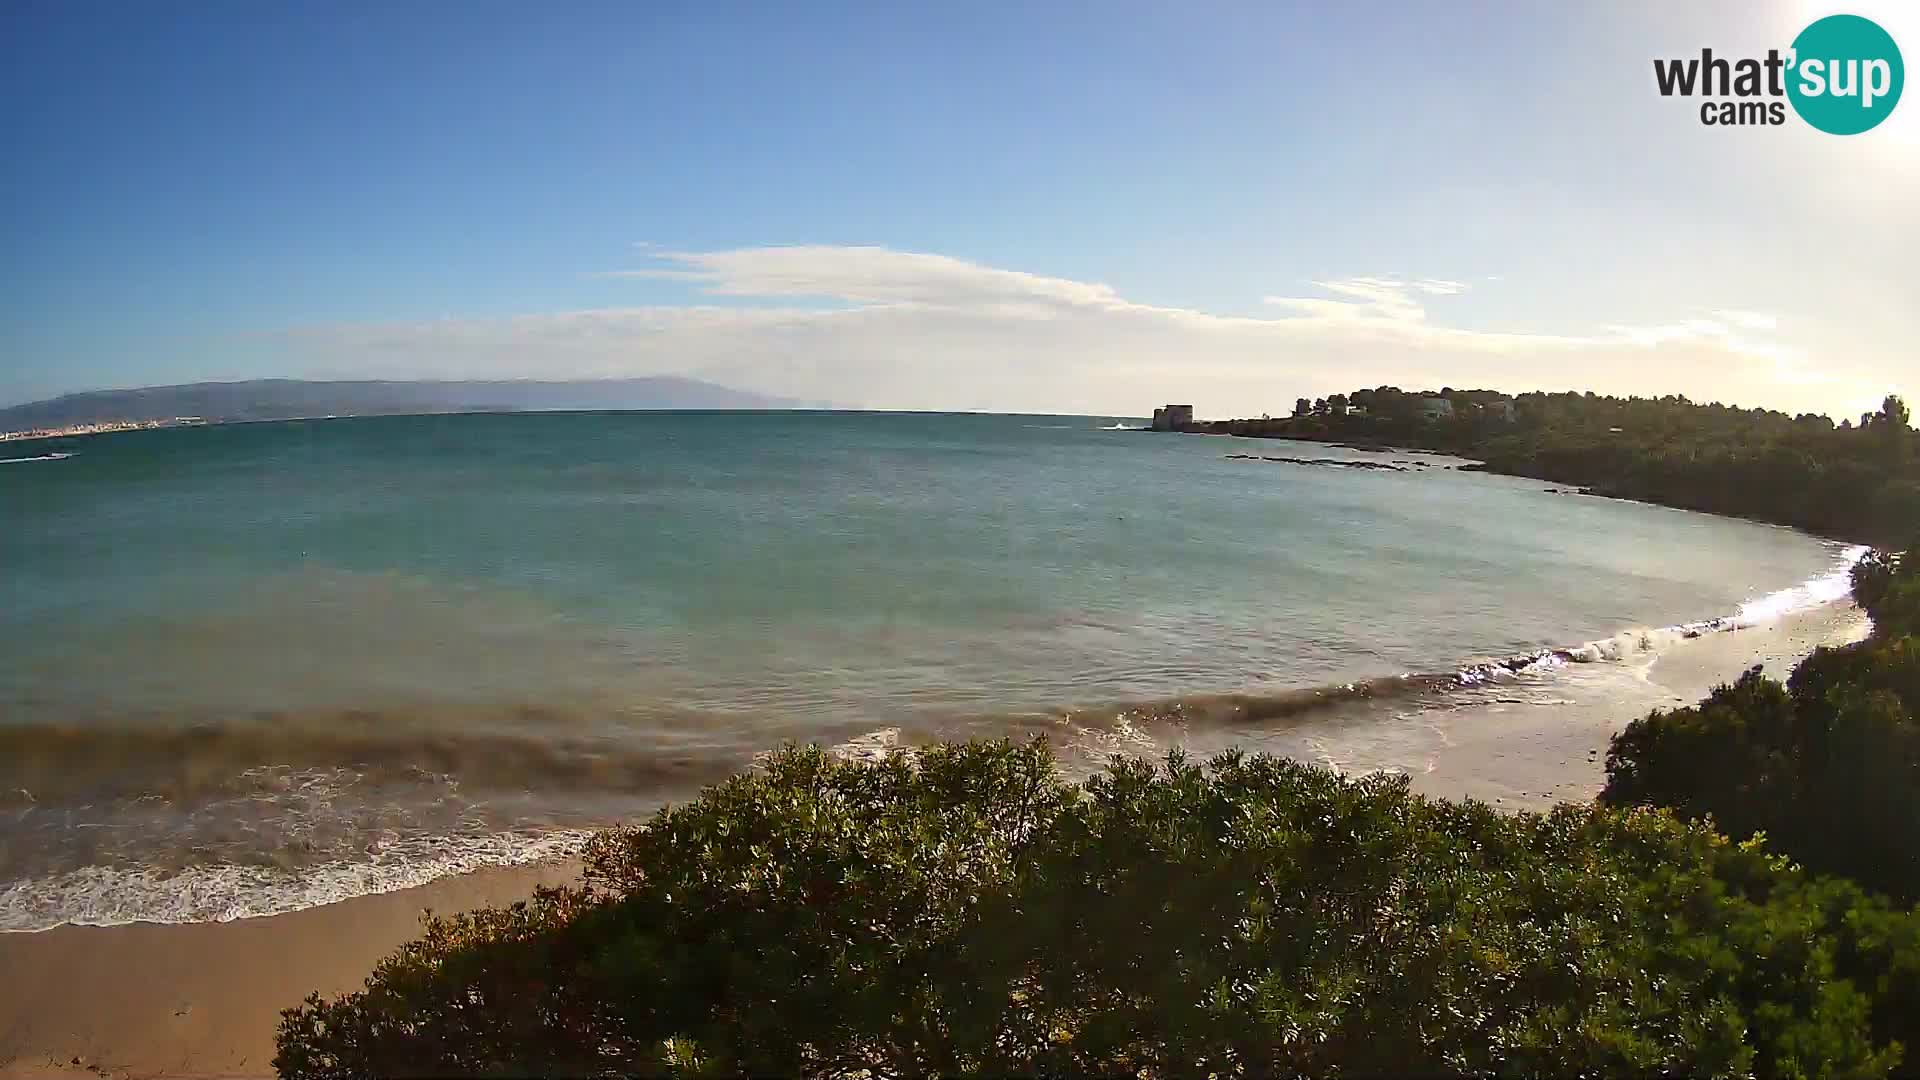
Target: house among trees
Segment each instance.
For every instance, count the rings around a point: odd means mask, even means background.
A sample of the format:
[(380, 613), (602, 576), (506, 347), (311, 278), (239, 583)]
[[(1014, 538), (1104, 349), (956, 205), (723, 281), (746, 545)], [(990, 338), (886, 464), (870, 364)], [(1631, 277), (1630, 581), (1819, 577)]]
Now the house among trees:
[(1453, 402), (1446, 396), (1430, 396), (1422, 399), (1421, 404), (1421, 416), (1426, 419), (1452, 419), (1455, 414)]

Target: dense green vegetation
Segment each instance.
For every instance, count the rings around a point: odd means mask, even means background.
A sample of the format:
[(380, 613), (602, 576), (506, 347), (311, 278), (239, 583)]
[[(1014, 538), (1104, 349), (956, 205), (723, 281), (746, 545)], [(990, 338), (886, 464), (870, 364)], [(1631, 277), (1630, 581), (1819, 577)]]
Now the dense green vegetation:
[(1844, 875), (1910, 903), (1920, 895), (1920, 635), (1920, 541), (1901, 554), (1874, 554), (1855, 566), (1854, 597), (1875, 621), (1871, 637), (1851, 646), (1818, 649), (1796, 668), (1784, 686), (1755, 669), (1695, 707), (1653, 713), (1616, 735), (1608, 757), (1607, 802), (1669, 806), (1689, 817), (1710, 816), (1720, 829), (1737, 838), (1764, 832), (1772, 846), (1818, 871)]
[(1738, 844), (1663, 811), (1567, 805), (1544, 817), (1422, 799), (1400, 778), (1344, 779), (1322, 769), (1264, 757), (1117, 763), (1081, 787), (1059, 781), (1045, 745), (944, 745), (879, 764), (850, 764), (798, 748), (638, 827), (603, 833), (590, 847), (587, 888), (547, 891), (513, 908), (442, 920), (377, 970), (363, 992), (286, 1013), (276, 1068), (301, 1078), (444, 1074), (901, 1075), (956, 1072), (1124, 1075), (1523, 1075), (1878, 1076), (1902, 1070), (1920, 1038), (1920, 919), (1839, 879), (1814, 879), (1753, 843)]
[(1423, 448), (1477, 458), (1495, 471), (1577, 485), (1605, 495), (1773, 522), (1869, 543), (1898, 544), (1920, 534), (1920, 454), (1906, 405), (1890, 396), (1879, 411), (1836, 425), (1826, 416), (1696, 404), (1682, 397), (1620, 399), (1593, 395), (1529, 393), (1512, 399), (1497, 392), (1447, 389), (1411, 393), (1384, 386), (1313, 401), (1299, 399), (1294, 417), (1200, 423), (1191, 430), (1251, 436), (1302, 438)]
[(426, 1075), (1021, 1075), (1920, 1076), (1920, 878), (1920, 545), (1861, 561), (1853, 585), (1876, 628), (1864, 643), (1814, 652), (1783, 686), (1754, 671), (1694, 708), (1652, 713), (1615, 738), (1602, 800), (1537, 816), (1417, 797), (1402, 776), (1346, 779), (1314, 766), (1229, 753), (1201, 767), (1175, 754), (1163, 766), (1120, 760), (1082, 786), (1061, 781), (1045, 744), (963, 743), (861, 765), (798, 747), (639, 826), (604, 832), (590, 844), (584, 887), (543, 891), (521, 905), (429, 922), (424, 936), (381, 964), (362, 992), (286, 1012), (275, 1067), (296, 1078)]

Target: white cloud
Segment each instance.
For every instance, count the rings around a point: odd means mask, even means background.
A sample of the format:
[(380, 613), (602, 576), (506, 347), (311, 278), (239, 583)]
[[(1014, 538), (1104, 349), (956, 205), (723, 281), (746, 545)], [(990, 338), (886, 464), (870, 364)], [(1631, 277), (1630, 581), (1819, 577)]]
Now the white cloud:
[(1800, 351), (1772, 336), (1772, 317), (1732, 310), (1655, 326), (1610, 326), (1524, 333), (1453, 326), (1430, 318), (1423, 298), (1455, 296), (1465, 285), (1436, 278), (1353, 277), (1315, 283), (1322, 296), (1268, 298), (1274, 316), (1249, 317), (1135, 303), (1107, 285), (991, 267), (946, 256), (868, 247), (807, 246), (700, 252), (645, 251), (658, 265), (617, 274), (684, 281), (709, 296), (761, 300), (752, 306), (664, 305), (572, 311), (503, 318), (308, 327), (280, 338), (292, 362), (312, 375), (412, 377), (588, 377), (680, 373), (759, 391), (880, 408), (1042, 410), (1139, 415), (1165, 400), (1193, 401), (1205, 415), (1281, 412), (1296, 398), (1371, 385), (1576, 389), (1638, 394), (1684, 393), (1699, 399), (1854, 413), (1887, 387), (1815, 367)]
[(1409, 290), (1435, 295), (1446, 295), (1465, 290), (1465, 285), (1433, 279), (1422, 279), (1409, 283), (1382, 277), (1358, 277), (1329, 281), (1315, 281), (1314, 286), (1343, 298), (1338, 300), (1273, 296), (1264, 298), (1267, 304), (1286, 308), (1301, 316), (1359, 319), (1375, 318), (1412, 322), (1425, 321), (1425, 309), (1408, 294)]
[(613, 276), (668, 278), (699, 283), (708, 294), (737, 297), (833, 299), (861, 305), (911, 305), (946, 308), (970, 308), (1004, 304), (1107, 308), (1128, 306), (1108, 286), (987, 267), (942, 255), (899, 252), (879, 247), (793, 246), (710, 252), (662, 253), (658, 256), (672, 266), (615, 272)]
[(1778, 321), (1774, 315), (1758, 312), (1739, 310), (1722, 309), (1713, 313), (1720, 320), (1742, 329), (1771, 332), (1777, 329)]

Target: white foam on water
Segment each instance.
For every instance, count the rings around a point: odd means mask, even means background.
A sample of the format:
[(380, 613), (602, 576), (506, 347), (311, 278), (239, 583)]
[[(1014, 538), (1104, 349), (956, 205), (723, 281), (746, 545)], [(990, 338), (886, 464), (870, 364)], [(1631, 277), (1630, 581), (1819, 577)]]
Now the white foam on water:
[(1155, 756), (1161, 747), (1150, 733), (1135, 722), (1135, 712), (1121, 711), (1112, 717), (1107, 726), (1080, 727), (1072, 724), (1060, 739), (1062, 749), (1082, 755), (1087, 764), (1097, 767), (1114, 755)]
[(826, 751), (830, 755), (852, 761), (867, 763), (877, 763), (885, 760), (893, 753), (906, 747), (901, 741), (901, 730), (895, 726), (876, 730), (831, 747)]
[[(904, 751), (911, 754), (913, 747), (902, 741), (902, 730), (894, 726), (871, 731), (825, 749), (827, 755), (845, 760), (869, 764), (884, 762), (894, 753)], [(762, 768), (780, 750), (770, 747), (754, 754), (751, 760), (753, 768)]]
[(1657, 628), (1634, 628), (1566, 650), (1565, 660), (1577, 663), (1591, 663), (1623, 660), (1658, 651), (1665, 647), (1699, 635), (1701, 623), (1684, 626)]
[(1526, 673), (1536, 673), (1573, 663), (1595, 663), (1629, 660), (1653, 655), (1674, 644), (1711, 633), (1727, 632), (1770, 624), (1791, 614), (1843, 601), (1850, 595), (1852, 567), (1871, 550), (1865, 546), (1845, 547), (1832, 568), (1801, 583), (1745, 602), (1731, 615), (1677, 625), (1656, 628), (1634, 627), (1571, 648), (1551, 649), (1497, 663), (1472, 665), (1456, 673), (1461, 685), (1469, 686)]
[(520, 865), (578, 854), (592, 833), (580, 829), (533, 835), (507, 833), (468, 837), (420, 837), (394, 842), (363, 861), (333, 862), (296, 870), (240, 865), (193, 866), (174, 872), (145, 868), (86, 867), (47, 878), (15, 882), (0, 888), (0, 932), (40, 931), (64, 924), (104, 926), (141, 922), (168, 923), (222, 922), (280, 914), (360, 896), (413, 888), (443, 877), (491, 867)]
[(73, 457), (74, 453), (66, 452), (56, 452), (40, 456), (4, 459), (0, 459), (0, 464), (6, 464), (63, 460)]
[[(448, 837), (422, 836), (395, 841), (357, 858), (295, 869), (235, 864), (193, 866), (178, 870), (108, 866), (85, 867), (55, 875), (0, 885), (0, 931), (38, 931), (64, 924), (97, 925), (223, 921), (279, 914), (355, 897), (416, 887), (442, 877), (489, 867), (525, 864), (578, 853), (591, 833), (582, 829), (541, 833), (501, 833)], [(1547, 650), (1501, 663), (1469, 667), (1453, 676), (1459, 686), (1481, 685), (1576, 663), (1595, 663), (1647, 657), (1680, 640), (1769, 623), (1790, 613), (1842, 600), (1848, 594), (1851, 568), (1867, 551), (1865, 547), (1846, 548), (1833, 568), (1802, 583), (1750, 600), (1729, 616), (1671, 627), (1630, 629), (1571, 649)], [(1068, 740), (1094, 764), (1112, 752), (1152, 753), (1157, 741), (1125, 711), (1107, 728), (1089, 729)], [(851, 760), (878, 761), (910, 747), (897, 727), (872, 730), (830, 748), (829, 753)], [(1338, 773), (1365, 772), (1365, 764), (1321, 738), (1308, 742), (1313, 756)]]
[(1773, 593), (1742, 605), (1731, 620), (1738, 626), (1755, 626), (1772, 622), (1787, 614), (1844, 599), (1850, 594), (1852, 568), (1870, 549), (1865, 546), (1854, 546), (1845, 550), (1837, 567), (1800, 585)]

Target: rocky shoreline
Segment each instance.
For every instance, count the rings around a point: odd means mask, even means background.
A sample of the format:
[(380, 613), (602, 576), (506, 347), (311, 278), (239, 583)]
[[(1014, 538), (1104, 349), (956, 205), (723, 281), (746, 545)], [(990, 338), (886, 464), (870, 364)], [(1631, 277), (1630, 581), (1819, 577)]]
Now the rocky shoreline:
[(1456, 467), (1450, 466), (1436, 466), (1430, 463), (1398, 459), (1391, 463), (1325, 458), (1306, 458), (1283, 456), (1244, 454), (1229, 454), (1222, 456), (1227, 460), (1255, 460), (1322, 467), (1405, 472), (1421, 469), (1438, 468), (1444, 470)]

